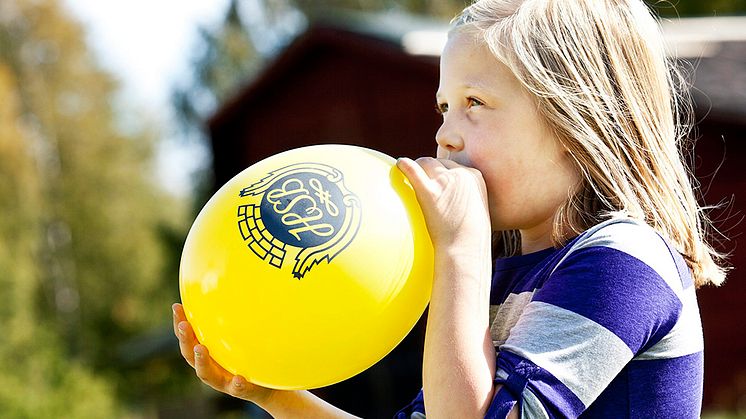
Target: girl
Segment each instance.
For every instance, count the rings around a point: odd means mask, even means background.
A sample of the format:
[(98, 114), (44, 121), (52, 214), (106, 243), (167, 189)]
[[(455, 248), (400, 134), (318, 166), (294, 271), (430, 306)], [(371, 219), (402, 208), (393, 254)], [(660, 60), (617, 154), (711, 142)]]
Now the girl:
[[(666, 61), (659, 27), (641, 0), (479, 0), (457, 17), (442, 55), (437, 107), (444, 120), (437, 134), (438, 158), (400, 159), (398, 165), (412, 183), (424, 213), (435, 251), (435, 274), (424, 349), (423, 391), (397, 418), (442, 417), (699, 417), (702, 389), (702, 333), (694, 288), (706, 284), (719, 284), (725, 279), (719, 256), (705, 241), (706, 220), (702, 218), (680, 151), (686, 126), (679, 113), (687, 104), (679, 100), (676, 80)], [(344, 413), (307, 392), (286, 392), (260, 388), (222, 370), (196, 340), (179, 304), (174, 305), (174, 325), (183, 355), (204, 382), (223, 392), (255, 402), (275, 416), (346, 417)]]

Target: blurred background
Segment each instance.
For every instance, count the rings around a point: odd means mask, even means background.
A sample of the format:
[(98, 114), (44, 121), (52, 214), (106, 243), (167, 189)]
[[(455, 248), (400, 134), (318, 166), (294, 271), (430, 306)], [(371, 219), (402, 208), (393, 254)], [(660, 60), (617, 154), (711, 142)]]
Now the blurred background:
[[(265, 418), (253, 405), (221, 396), (202, 385), (181, 358), (172, 332), (170, 303), (178, 301), (178, 264), (184, 238), (197, 212), (216, 188), (253, 162), (286, 149), (324, 142), (359, 144), (399, 156), (432, 155), (439, 116), (432, 112), (439, 54), (449, 19), (464, 6), (464, 1), (384, 0), (246, 0), (190, 1), (0, 0), (0, 330), (0, 418)], [(746, 17), (746, 0), (652, 2), (662, 21), (672, 57), (680, 61), (690, 76), (697, 117), (696, 144), (689, 161), (700, 183), (703, 203), (720, 206), (709, 212), (722, 234), (715, 234), (720, 249), (730, 253), (733, 269), (725, 286), (699, 290), (706, 342), (705, 416), (711, 418), (746, 417), (746, 333), (743, 326), (746, 294), (746, 254), (742, 246), (746, 149)], [(370, 370), (345, 382), (315, 391), (339, 406), (364, 417), (390, 417), (419, 391), (423, 325), (421, 321), (399, 347)]]

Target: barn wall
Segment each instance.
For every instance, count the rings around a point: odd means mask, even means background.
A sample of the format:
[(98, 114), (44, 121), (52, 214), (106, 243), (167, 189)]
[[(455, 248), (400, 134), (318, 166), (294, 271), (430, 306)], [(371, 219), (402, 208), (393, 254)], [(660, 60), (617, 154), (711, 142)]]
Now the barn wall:
[(705, 202), (710, 205), (722, 203), (721, 208), (710, 211), (710, 216), (725, 237), (720, 237), (719, 251), (731, 254), (728, 261), (732, 267), (725, 284), (719, 288), (707, 287), (700, 289), (698, 293), (705, 337), (705, 406), (732, 410), (745, 408), (743, 399), (746, 394), (746, 333), (743, 324), (746, 314), (746, 227), (743, 218), (746, 214), (746, 125), (704, 120), (699, 126), (700, 137), (696, 147), (695, 171), (705, 195)]
[(401, 62), (402, 51), (392, 52), (388, 55), (366, 54), (366, 50), (353, 50), (332, 45), (320, 45), (298, 58), (292, 69), (282, 70), (287, 72), (283, 78), (262, 88), (233, 111), (236, 116), (212, 127), (213, 146), (216, 158), (216, 181), (221, 184), (250, 164), (281, 151), (306, 145), (335, 142), (370, 147), (396, 157), (401, 156), (416, 157), (435, 154), (434, 135), (441, 119), (434, 111), (434, 95), (437, 88), (437, 66), (434, 61), (419, 61)]

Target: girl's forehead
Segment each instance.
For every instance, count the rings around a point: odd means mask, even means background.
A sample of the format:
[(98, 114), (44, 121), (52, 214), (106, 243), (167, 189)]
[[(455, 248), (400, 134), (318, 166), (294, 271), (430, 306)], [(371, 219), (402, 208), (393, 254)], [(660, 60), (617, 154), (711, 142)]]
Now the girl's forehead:
[(471, 32), (457, 31), (449, 34), (448, 38), (443, 50), (443, 57), (456, 54), (459, 55), (464, 55), (482, 58), (485, 54), (492, 56), (489, 52), (489, 49), (483, 40), (481, 39), (475, 34)]
[(460, 87), (494, 91), (514, 87), (520, 84), (508, 67), (496, 58), (484, 43), (476, 41), (473, 35), (456, 33), (450, 36), (441, 56), (440, 73), (441, 88)]

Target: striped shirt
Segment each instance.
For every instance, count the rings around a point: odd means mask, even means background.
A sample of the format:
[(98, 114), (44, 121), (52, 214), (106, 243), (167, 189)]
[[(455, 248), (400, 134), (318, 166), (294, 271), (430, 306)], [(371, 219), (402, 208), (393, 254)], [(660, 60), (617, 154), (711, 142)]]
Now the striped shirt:
[[(697, 418), (700, 414), (703, 379), (703, 342), (701, 324), (691, 273), (680, 254), (647, 224), (626, 218), (619, 218), (604, 222), (588, 230), (560, 249), (548, 249), (531, 254), (496, 260), (492, 282), (490, 317), (491, 333), (497, 352), (497, 370), (495, 382), (504, 386), (496, 395), (486, 415), (490, 418), (503, 418), (517, 403), (524, 418), (582, 417), (587, 418)], [(424, 418), (424, 405), (421, 392), (417, 399), (397, 414), (397, 418)]]

